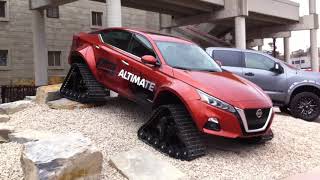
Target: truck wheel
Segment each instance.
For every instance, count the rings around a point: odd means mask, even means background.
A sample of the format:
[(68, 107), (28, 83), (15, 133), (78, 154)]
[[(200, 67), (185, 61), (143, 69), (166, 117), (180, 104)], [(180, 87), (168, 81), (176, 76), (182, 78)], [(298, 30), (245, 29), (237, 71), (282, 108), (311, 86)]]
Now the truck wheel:
[(315, 94), (311, 92), (303, 92), (294, 96), (290, 104), (290, 109), (293, 116), (297, 118), (300, 118), (307, 121), (313, 121), (318, 118), (318, 117), (320, 114), (320, 102), (319, 97)]
[(166, 154), (173, 158), (190, 161), (201, 156), (205, 155), (205, 146), (200, 132), (197, 128), (191, 117), (188, 112), (183, 105), (172, 104), (170, 105), (163, 105), (157, 108), (153, 113), (151, 117), (138, 131), (138, 138), (161, 152)]
[(289, 110), (288, 106), (281, 106), (283, 107), (279, 107), (280, 111), (283, 113), (291, 115), (291, 111)]

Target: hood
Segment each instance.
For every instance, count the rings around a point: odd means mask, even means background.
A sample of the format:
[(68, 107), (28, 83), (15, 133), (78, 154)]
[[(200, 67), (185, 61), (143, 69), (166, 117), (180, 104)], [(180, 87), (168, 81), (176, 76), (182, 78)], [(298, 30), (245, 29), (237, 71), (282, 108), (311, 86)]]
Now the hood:
[(259, 87), (247, 80), (229, 72), (223, 71), (225, 72), (211, 72), (191, 71), (187, 71), (178, 69), (174, 69), (174, 77), (194, 87), (203, 91), (208, 94), (224, 101), (233, 105), (238, 104), (241, 102), (251, 102), (255, 101), (257, 102), (261, 102), (260, 106), (271, 106), (272, 104), (270, 99)]
[(319, 72), (315, 72), (302, 70), (296, 70), (296, 74), (301, 77), (303, 77), (307, 79), (310, 79), (318, 81), (320, 80), (320, 74)]

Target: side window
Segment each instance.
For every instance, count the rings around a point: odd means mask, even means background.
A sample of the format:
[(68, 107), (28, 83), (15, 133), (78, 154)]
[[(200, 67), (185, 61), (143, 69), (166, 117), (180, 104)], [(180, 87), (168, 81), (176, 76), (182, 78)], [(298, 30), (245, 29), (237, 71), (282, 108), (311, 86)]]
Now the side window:
[(155, 57), (156, 57), (155, 53), (154, 52), (151, 44), (147, 39), (140, 35), (136, 34), (134, 34), (132, 38), (129, 50), (129, 52), (139, 57), (141, 57), (145, 55), (151, 55)]
[(132, 34), (130, 32), (124, 31), (111, 31), (107, 32), (102, 32), (101, 34), (102, 40), (106, 43), (123, 50), (126, 51), (128, 51), (128, 49)]
[(245, 53), (245, 63), (247, 68), (260, 69), (266, 70), (269, 71), (273, 69), (274, 67), (274, 61), (267, 57), (263, 55), (251, 53)]
[(222, 64), (222, 66), (241, 67), (242, 67), (242, 62), (241, 60), (242, 54), (241, 52), (233, 51), (218, 50), (214, 50), (212, 55), (214, 59), (215, 60), (220, 61)]

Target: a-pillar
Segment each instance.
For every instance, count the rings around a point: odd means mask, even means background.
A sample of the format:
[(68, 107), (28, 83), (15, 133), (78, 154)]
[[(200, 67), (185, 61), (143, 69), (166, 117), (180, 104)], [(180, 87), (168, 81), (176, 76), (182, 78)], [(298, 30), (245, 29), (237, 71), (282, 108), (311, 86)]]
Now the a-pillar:
[(47, 46), (45, 28), (45, 23), (44, 10), (34, 10), (32, 11), (33, 15), (32, 21), (33, 37), (33, 51), (34, 63), (34, 67), (35, 85), (38, 86), (47, 85), (48, 83), (48, 74), (47, 70), (48, 64), (48, 57)]
[(284, 39), (284, 58), (285, 62), (289, 63), (290, 57), (290, 38), (288, 37), (284, 37), (283, 41)]
[(242, 49), (246, 49), (246, 24), (245, 17), (241, 16), (237, 16), (239, 17), (235, 17), (235, 44), (236, 48)]
[[(317, 40), (317, 29), (311, 29), (310, 32), (310, 46), (311, 60), (312, 70), (318, 72), (319, 70), (319, 59), (318, 55)], [(309, 0), (309, 14), (316, 14), (316, 0)]]
[(122, 25), (122, 21), (121, 4), (121, 0), (107, 0), (106, 22), (107, 20), (106, 25), (108, 27), (121, 27)]

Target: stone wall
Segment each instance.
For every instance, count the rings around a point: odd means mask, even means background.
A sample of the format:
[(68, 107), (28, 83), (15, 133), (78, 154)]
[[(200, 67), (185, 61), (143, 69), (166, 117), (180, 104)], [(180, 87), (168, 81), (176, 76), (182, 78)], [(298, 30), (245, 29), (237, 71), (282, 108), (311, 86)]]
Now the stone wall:
[[(29, 0), (9, 0), (9, 21), (0, 21), (0, 49), (8, 49), (11, 66), (7, 70), (0, 69), (0, 85), (9, 84), (24, 84), (33, 83), (34, 76), (33, 71), (33, 63), (32, 22), (32, 13), (29, 9)], [(59, 10), (60, 16), (58, 19), (54, 18), (46, 18), (46, 29), (47, 35), (48, 51), (61, 51), (61, 55), (62, 67), (58, 68), (49, 68), (48, 73), (49, 77), (56, 77), (63, 76), (67, 73), (69, 66), (67, 63), (67, 59), (72, 41), (72, 34), (83, 31), (85, 32), (92, 31), (91, 24), (91, 11), (96, 11), (103, 12), (103, 27), (106, 23), (106, 4), (99, 2), (87, 0), (80, 0), (75, 2), (60, 6)], [(159, 30), (159, 14), (130, 8), (122, 7), (122, 16), (123, 26), (126, 27), (142, 28), (155, 30)]]

